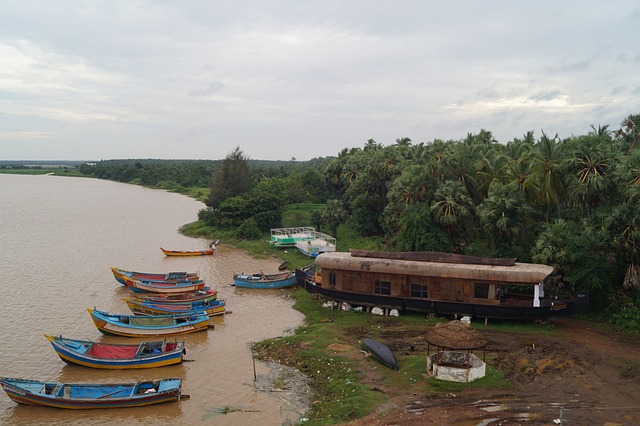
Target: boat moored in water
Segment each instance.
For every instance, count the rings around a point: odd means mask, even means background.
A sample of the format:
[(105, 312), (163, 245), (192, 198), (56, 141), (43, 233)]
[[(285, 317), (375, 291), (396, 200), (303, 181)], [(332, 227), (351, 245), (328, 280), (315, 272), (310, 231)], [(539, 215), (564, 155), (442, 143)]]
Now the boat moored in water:
[(183, 335), (206, 330), (209, 328), (209, 316), (205, 314), (172, 314), (164, 315), (142, 316), (119, 314), (113, 314), (91, 308), (87, 308), (96, 328), (104, 334), (128, 337), (140, 337), (145, 338), (149, 337)]
[(233, 278), (235, 287), (258, 289), (269, 289), (284, 288), (292, 286), (296, 284), (296, 279), (295, 272), (291, 271), (274, 274), (268, 274), (256, 273), (251, 275), (235, 274)]
[(130, 383), (68, 383), (46, 382), (26, 379), (1, 377), (0, 384), (9, 397), (15, 402), (26, 405), (72, 409), (121, 408), (143, 406), (176, 401), (181, 399), (181, 379), (171, 378), (150, 381)]
[(185, 351), (184, 341), (153, 341), (129, 344), (100, 343), (88, 340), (71, 339), (60, 336), (45, 335), (60, 358), (67, 363), (100, 369), (127, 369), (152, 368), (178, 364), (182, 362)]

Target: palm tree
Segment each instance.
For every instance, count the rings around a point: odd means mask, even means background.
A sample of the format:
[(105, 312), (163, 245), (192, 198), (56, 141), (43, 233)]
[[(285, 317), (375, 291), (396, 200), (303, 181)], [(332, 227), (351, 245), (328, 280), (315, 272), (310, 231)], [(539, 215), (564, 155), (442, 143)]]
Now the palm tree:
[(557, 134), (554, 138), (550, 138), (543, 132), (541, 137), (532, 154), (534, 172), (536, 177), (538, 187), (540, 188), (540, 199), (547, 207), (546, 220), (549, 221), (551, 205), (555, 204), (557, 208), (557, 216), (561, 217), (561, 198), (564, 193), (564, 183), (562, 170), (566, 158), (557, 139)]
[(519, 191), (517, 182), (515, 181), (505, 184), (496, 181), (490, 186), (488, 198), (481, 204), (477, 206), (477, 212), (481, 223), (485, 232), (490, 238), (492, 245), (496, 244), (499, 251), (504, 249), (509, 250), (513, 247), (513, 241), (521, 242), (524, 231), (526, 218), (530, 209), (526, 203), (524, 193)]
[(466, 189), (460, 181), (444, 181), (436, 190), (434, 196), (434, 200), (431, 206), (431, 211), (433, 216), (433, 220), (447, 230), (452, 245), (459, 251), (459, 244), (461, 237), (465, 230), (465, 220), (469, 219), (473, 212), (473, 207), (470, 198)]

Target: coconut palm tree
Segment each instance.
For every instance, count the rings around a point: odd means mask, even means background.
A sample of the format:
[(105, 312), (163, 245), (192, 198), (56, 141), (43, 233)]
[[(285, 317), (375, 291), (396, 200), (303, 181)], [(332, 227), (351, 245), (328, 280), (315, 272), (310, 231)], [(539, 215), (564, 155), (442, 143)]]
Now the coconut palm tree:
[(462, 237), (466, 230), (466, 226), (473, 213), (473, 205), (466, 189), (461, 181), (446, 181), (439, 185), (434, 194), (434, 200), (431, 206), (433, 220), (447, 230), (451, 242), (454, 248), (459, 251), (459, 244)]

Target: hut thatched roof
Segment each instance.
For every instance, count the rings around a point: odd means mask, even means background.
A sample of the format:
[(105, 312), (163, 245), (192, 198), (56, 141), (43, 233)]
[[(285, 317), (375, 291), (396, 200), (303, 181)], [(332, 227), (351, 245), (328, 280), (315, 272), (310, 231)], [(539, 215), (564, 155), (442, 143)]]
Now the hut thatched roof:
[(430, 344), (447, 349), (460, 350), (477, 349), (485, 347), (488, 342), (483, 336), (481, 332), (472, 328), (468, 325), (458, 320), (436, 324), (436, 326), (425, 334), (425, 340)]
[(481, 265), (473, 264), (432, 262), (364, 257), (352, 257), (350, 253), (342, 252), (333, 252), (320, 254), (316, 259), (316, 264), (323, 269), (327, 269), (381, 273), (387, 273), (420, 276), (435, 277), (523, 284), (537, 284), (542, 281), (552, 272), (554, 268), (546, 265), (538, 264), (521, 263), (517, 262), (512, 266)]

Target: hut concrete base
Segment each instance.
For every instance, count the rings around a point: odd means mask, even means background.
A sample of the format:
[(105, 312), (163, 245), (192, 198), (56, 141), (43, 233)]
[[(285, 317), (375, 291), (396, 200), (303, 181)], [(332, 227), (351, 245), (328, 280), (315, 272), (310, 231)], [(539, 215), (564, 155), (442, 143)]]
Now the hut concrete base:
[(427, 357), (427, 373), (440, 380), (465, 383), (471, 382), (477, 379), (484, 377), (486, 373), (486, 363), (474, 354), (469, 354), (465, 352), (447, 351), (442, 351)]

